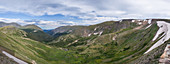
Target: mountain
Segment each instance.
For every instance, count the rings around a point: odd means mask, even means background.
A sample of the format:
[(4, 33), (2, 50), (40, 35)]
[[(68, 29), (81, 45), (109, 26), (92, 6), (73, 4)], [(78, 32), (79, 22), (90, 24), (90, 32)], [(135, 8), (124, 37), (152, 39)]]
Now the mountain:
[[(128, 64), (126, 63), (133, 64), (143, 64), (147, 63), (151, 64), (155, 63), (159, 63), (159, 59), (165, 47), (166, 44), (170, 42), (169, 40), (163, 42), (161, 41), (164, 44), (160, 44), (159, 47), (156, 47), (155, 46), (162, 36), (166, 36), (162, 34), (161, 34), (158, 36), (160, 37), (154, 40), (155, 41), (152, 40), (157, 33), (158, 29), (161, 28), (157, 22), (159, 21), (161, 22), (166, 21), (166, 23), (169, 23), (170, 21), (167, 19), (148, 19), (144, 20), (132, 19), (124, 19), (126, 20), (118, 21), (110, 21), (99, 24), (88, 26), (78, 29), (68, 34), (57, 37), (56, 39), (51, 42), (47, 43), (50, 45), (54, 45), (58, 47), (61, 47), (66, 48), (70, 50), (76, 51), (77, 54), (80, 54), (85, 56), (86, 60), (84, 60), (85, 63), (89, 63), (96, 64), (101, 63), (101, 64), (105, 63), (118, 64)], [(148, 53), (145, 52), (150, 49), (151, 47), (151, 51)], [(155, 47), (155, 48), (152, 49), (152, 47)], [(169, 29), (164, 29), (166, 30), (170, 29), (168, 28)]]
[[(150, 64), (167, 63), (169, 60), (169, 56), (170, 50), (169, 52), (170, 41), (169, 37), (170, 33), (170, 20), (166, 19), (124, 19), (120, 21), (107, 21), (99, 24), (87, 26), (65, 26), (59, 27), (53, 30), (47, 31), (48, 35), (41, 29), (37, 26), (33, 25), (23, 26), (19, 28), (12, 26), (10, 26), (0, 27), (0, 50), (1, 54), (8, 58), (7, 54), (4, 52), (8, 53), (26, 63), (41, 64)], [(11, 62), (15, 61), (11, 59), (10, 59), (8, 60)], [(45, 39), (50, 39), (52, 40), (47, 40)], [(45, 37), (50, 37), (51, 38), (47, 38)], [(18, 61), (13, 62), (15, 63)]]
[[(11, 26), (16, 27), (25, 31), (26, 32), (28, 33), (26, 34), (28, 38), (29, 38), (42, 42), (48, 42), (54, 39), (53, 38), (51, 35), (49, 35), (43, 31), (44, 30), (39, 27), (33, 24), (22, 26), (16, 23), (10, 23), (0, 22), (0, 27), (4, 27), (8, 26), (9, 28), (9, 26), (13, 27)], [(16, 32), (14, 31), (13, 31), (11, 32)], [(10, 32), (9, 31), (9, 33), (10, 33)]]
[[(18, 28), (11, 26), (7, 26), (5, 27), (0, 28), (0, 52), (6, 52), (16, 57), (21, 60), (26, 62), (30, 64), (32, 63), (37, 64), (56, 64), (60, 63), (64, 64), (73, 63), (81, 63), (79, 62), (75, 62), (80, 60), (82, 59), (79, 59), (75, 58), (80, 56), (73, 53), (75, 52), (67, 51), (65, 51), (64, 48), (58, 48), (46, 45), (37, 41), (31, 39), (26, 37), (27, 32), (24, 31)], [(3, 53), (0, 53), (1, 54)]]
[[(114, 21), (110, 21), (106, 22), (99, 24), (87, 26), (83, 26), (82, 28), (82, 26), (78, 28), (78, 26), (74, 27), (76, 26), (70, 27), (71, 28), (66, 30), (68, 31), (65, 31), (65, 29), (58, 29), (58, 28), (54, 30), (51, 31), (55, 31), (53, 32), (57, 31), (56, 34), (62, 34), (60, 33), (70, 32), (68, 33), (67, 33), (64, 35), (60, 37), (58, 37), (53, 41), (48, 44), (52, 44), (52, 45), (54, 44), (58, 46), (64, 46), (61, 44), (70, 44), (67, 42), (71, 42), (70, 39), (73, 40), (79, 38), (84, 38), (92, 36), (93, 37), (95, 36), (96, 39), (96, 36), (99, 36), (107, 34), (116, 32), (122, 30), (129, 30), (133, 28), (134, 27), (139, 26), (135, 23), (133, 23), (129, 21), (122, 22)], [(66, 27), (68, 27), (67, 25)], [(73, 30), (74, 29), (76, 30)]]
[(60, 36), (63, 35), (64, 35), (75, 32), (75, 30), (80, 29), (86, 26), (62, 26), (57, 28), (46, 32), (47, 33), (55, 38)]
[(55, 29), (48, 32), (47, 33), (55, 37), (57, 37), (63, 35), (69, 34), (69, 33), (80, 36), (88, 36), (94, 33), (99, 34), (100, 33), (105, 34), (109, 33), (114, 32), (122, 28), (129, 28), (129, 29), (137, 25), (135, 24), (130, 22), (124, 21), (126, 22), (121, 23), (117, 21), (109, 21), (107, 22), (106, 22), (99, 24), (87, 26), (65, 26), (59, 27)]
[(47, 42), (52, 40), (53, 38), (53, 37), (44, 32), (41, 28), (35, 25), (25, 25), (27, 26), (23, 26), (19, 29), (25, 30), (23, 31), (27, 32), (27, 37), (37, 41), (43, 42)]
[(41, 28), (33, 24), (28, 24), (30, 25), (26, 25), (21, 28), (25, 29), (33, 29), (43, 31)]
[(9, 26), (21, 27), (22, 26), (16, 23), (8, 23), (0, 22), (0, 27)]

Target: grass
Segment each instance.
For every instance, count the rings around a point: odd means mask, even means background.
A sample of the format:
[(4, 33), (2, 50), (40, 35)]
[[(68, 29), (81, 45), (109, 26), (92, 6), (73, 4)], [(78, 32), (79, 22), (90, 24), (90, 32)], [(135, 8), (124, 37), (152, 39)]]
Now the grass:
[[(83, 60), (87, 63), (103, 63), (104, 60), (108, 59), (110, 60), (105, 63), (114, 63), (119, 64), (129, 62), (143, 54), (145, 51), (146, 50), (153, 44), (152, 41), (151, 41), (155, 34), (158, 29), (158, 28), (155, 23), (151, 27), (145, 30), (145, 29), (134, 30), (131, 28), (123, 29), (119, 31), (112, 33), (107, 34), (100, 36), (95, 37), (93, 36), (89, 37), (77, 38), (79, 40), (78, 42), (71, 45), (68, 48), (71, 50), (77, 51), (78, 53), (83, 55), (86, 59), (87, 60)], [(117, 37), (115, 41), (112, 40), (112, 36), (113, 38), (116, 34), (117, 36)]]
[(0, 46), (2, 46), (7, 49), (14, 51), (13, 54), (17, 57), (21, 59), (30, 63), (34, 60), (35, 62), (36, 60), (37, 64), (57, 64), (59, 63), (66, 64), (70, 63), (69, 64), (79, 63), (81, 62), (80, 59), (81, 61), (81, 56), (78, 55), (71, 51), (65, 51), (65, 50), (54, 47), (49, 46), (44, 44), (37, 41), (32, 40), (28, 38), (26, 38), (22, 36), (17, 36), (13, 35), (12, 37), (12, 32), (9, 36), (7, 33), (2, 33), (3, 31), (2, 29), (0, 32)]
[[(147, 29), (143, 29), (133, 30), (133, 29), (136, 25), (137, 24), (127, 22), (123, 23), (115, 22), (106, 22), (104, 23), (90, 26), (86, 28), (84, 28), (88, 31), (88, 29), (93, 31), (97, 26), (103, 28), (99, 28), (95, 31), (99, 31), (104, 30), (105, 32), (100, 36), (96, 35), (92, 35), (89, 37), (83, 37), (79, 35), (71, 33), (64, 35), (61, 36), (55, 39), (54, 41), (47, 43), (48, 45), (42, 43), (31, 39), (30, 38), (26, 38), (25, 34), (29, 34), (28, 31), (24, 30), (24, 31), (19, 29), (13, 28), (6, 27), (7, 28), (0, 28), (0, 46), (2, 46), (7, 49), (11, 50), (13, 54), (17, 57), (22, 59), (23, 60), (31, 63), (34, 59), (38, 64), (106, 64), (104, 63), (113, 64), (123, 64), (128, 63), (142, 56), (145, 51), (155, 43), (151, 41), (155, 35), (157, 30), (158, 30), (158, 28), (155, 23), (150, 27)], [(117, 36), (115, 40), (113, 40), (113, 36), (114, 37)], [(122, 25), (125, 27), (120, 27)], [(78, 31), (81, 32), (81, 31), (82, 30)], [(74, 41), (78, 40), (77, 41), (77, 42)], [(117, 26), (119, 27), (114, 27)]]

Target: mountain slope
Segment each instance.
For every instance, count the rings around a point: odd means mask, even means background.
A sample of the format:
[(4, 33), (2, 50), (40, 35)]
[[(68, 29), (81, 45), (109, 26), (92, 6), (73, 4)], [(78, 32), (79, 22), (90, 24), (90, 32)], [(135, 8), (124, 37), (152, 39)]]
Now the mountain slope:
[(94, 25), (86, 26), (65, 26), (57, 28), (46, 33), (48, 33), (52, 35), (62, 34), (60, 35), (64, 34), (65, 35), (70, 33), (75, 35), (82, 36), (86, 36), (84, 37), (91, 35), (95, 33), (97, 34), (102, 33), (100, 34), (105, 34), (115, 32), (121, 29), (128, 28), (132, 28), (138, 25), (134, 24), (136, 23), (132, 23), (128, 21), (123, 22), (113, 21), (108, 21), (106, 22)]
[(31, 25), (26, 25), (20, 28), (27, 29), (34, 29), (43, 31), (41, 28), (33, 24), (29, 24)]
[[(57, 38), (53, 41), (48, 43), (50, 45), (54, 45), (58, 47), (62, 47), (67, 48), (70, 50), (76, 51), (77, 53), (82, 55), (86, 58), (85, 63), (100, 64), (98, 63), (104, 64), (102, 63), (120, 64), (124, 64), (133, 62), (134, 63), (143, 62), (134, 59), (142, 58), (142, 57), (146, 58), (145, 54), (143, 54), (159, 40), (159, 38), (154, 41), (152, 41), (152, 40), (156, 34), (159, 28), (155, 20), (152, 20), (152, 22), (149, 22), (149, 20), (140, 20), (140, 21), (131, 19), (133, 20), (125, 20), (121, 22), (112, 22), (112, 21), (90, 26), (88, 26), (82, 29), (79, 29), (75, 30), (75, 32), (65, 35), (61, 36)], [(156, 52), (164, 49), (162, 46), (161, 49), (155, 50), (155, 56), (149, 53), (146, 55), (151, 55), (151, 58), (154, 60), (159, 58), (160, 54), (164, 53), (162, 51), (158, 53)], [(144, 60), (143, 63), (147, 63), (151, 61)]]
[[(32, 40), (32, 38), (27, 36), (31, 34), (36, 38), (42, 39), (42, 41), (46, 41), (44, 37), (48, 37), (48, 35), (44, 35), (44, 32), (32, 25), (27, 28), (21, 27), (23, 28), (17, 28), (13, 26), (9, 26), (3, 27), (0, 28), (0, 51), (2, 50), (7, 52), (16, 57), (28, 63), (47, 64), (155, 64), (159, 63), (160, 56), (164, 53), (164, 50), (167, 44), (170, 43), (169, 34), (169, 21), (165, 21), (166, 24), (159, 24), (159, 22), (163, 23), (163, 21), (157, 21), (158, 19), (149, 20), (127, 19), (126, 20), (118, 21), (109, 21), (102, 23), (94, 25), (86, 26), (73, 26), (67, 29), (64, 29), (65, 27), (59, 29), (55, 29), (57, 30), (57, 32), (53, 34), (53, 36), (58, 33), (67, 33), (56, 37), (53, 41), (47, 42), (44, 44), (38, 40), (36, 42), (36, 39)], [(158, 46), (157, 43), (162, 43)]]
[[(69, 33), (57, 38), (53, 41), (47, 44), (59, 46), (61, 46), (58, 44), (62, 43), (60, 44), (68, 44), (74, 41), (75, 40), (77, 39), (75, 38), (84, 38), (92, 36), (92, 37), (95, 36), (100, 36), (106, 34), (112, 33), (123, 30), (124, 28), (124, 30), (128, 30), (132, 29), (137, 26), (140, 26), (138, 25), (137, 24), (130, 21), (121, 22), (113, 21), (109, 21), (107, 22), (106, 22), (99, 24), (89, 26), (79, 27), (79, 28), (75, 30), (70, 33)], [(68, 36), (71, 35), (73, 36)]]
[[(62, 64), (69, 63), (77, 63), (75, 62), (79, 60), (76, 60), (76, 56), (72, 53), (74, 52), (69, 51), (65, 51), (61, 48), (49, 47), (51, 46), (46, 45), (34, 40), (28, 39), (30, 38), (25, 38), (25, 36), (23, 35), (15, 35), (18, 34), (27, 34), (26, 32), (17, 28), (13, 27), (7, 27), (9, 26), (0, 28), (0, 47), (2, 47), (6, 50), (5, 51), (17, 57), (18, 58), (23, 60), (29, 63), (36, 62), (38, 64), (49, 64), (64, 63)], [(12, 33), (7, 33), (10, 32)], [(12, 29), (14, 30), (11, 30)], [(14, 31), (15, 30), (17, 31)]]
[(27, 26), (23, 26), (19, 29), (25, 30), (23, 31), (27, 32), (27, 37), (37, 41), (43, 42), (47, 42), (52, 40), (53, 38), (53, 37), (44, 32), (41, 28), (35, 25), (25, 25)]
[(51, 30), (47, 32), (45, 32), (53, 36), (54, 38), (64, 35), (75, 32), (75, 30), (81, 29), (86, 26), (63, 26), (59, 27), (55, 29)]

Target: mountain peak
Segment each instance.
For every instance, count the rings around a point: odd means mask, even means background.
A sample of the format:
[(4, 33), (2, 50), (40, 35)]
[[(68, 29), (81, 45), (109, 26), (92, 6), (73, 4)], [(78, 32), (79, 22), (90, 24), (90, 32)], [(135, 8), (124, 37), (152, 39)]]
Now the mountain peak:
[(26, 25), (21, 28), (31, 29), (35, 29), (43, 31), (41, 28), (34, 24), (28, 24), (30, 25)]
[(9, 26), (20, 27), (22, 26), (18, 24), (13, 22), (11, 23), (0, 22), (0, 27)]

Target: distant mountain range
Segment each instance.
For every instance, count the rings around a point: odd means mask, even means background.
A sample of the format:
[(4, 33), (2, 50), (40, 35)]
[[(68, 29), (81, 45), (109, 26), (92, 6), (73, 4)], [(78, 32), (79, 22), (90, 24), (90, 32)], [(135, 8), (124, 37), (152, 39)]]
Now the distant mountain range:
[[(152, 64), (165, 63), (169, 61), (167, 58), (169, 57), (168, 54), (169, 52), (163, 50), (168, 50), (164, 48), (168, 48), (170, 41), (169, 37), (170, 33), (170, 20), (168, 19), (122, 19), (124, 20), (116, 21), (109, 21), (94, 25), (86, 26), (62, 26), (52, 30), (44, 30), (39, 27), (35, 25), (31, 25), (21, 26), (19, 24), (13, 23), (7, 23), (1, 22), (0, 25), (0, 52), (5, 51), (18, 58), (28, 63), (39, 64)], [(8, 60), (11, 62), (12, 64), (12, 62), (17, 63), (11, 59)], [(2, 53), (0, 53), (4, 56), (0, 56), (1, 57), (7, 57)]]
[(9, 26), (21, 27), (22, 26), (16, 23), (10, 23), (0, 22), (0, 27)]

